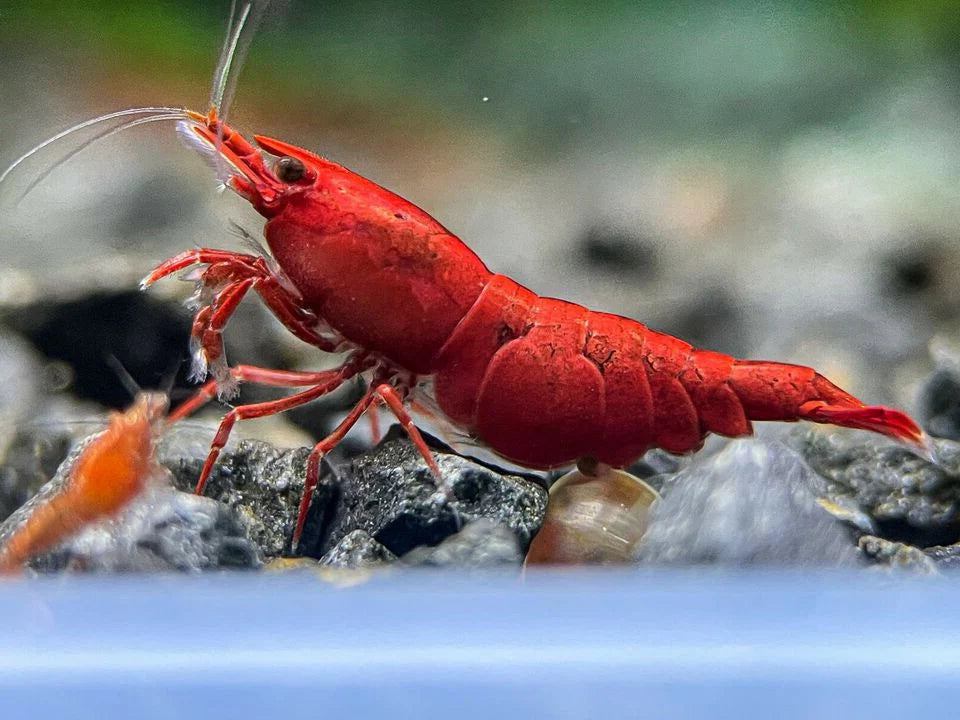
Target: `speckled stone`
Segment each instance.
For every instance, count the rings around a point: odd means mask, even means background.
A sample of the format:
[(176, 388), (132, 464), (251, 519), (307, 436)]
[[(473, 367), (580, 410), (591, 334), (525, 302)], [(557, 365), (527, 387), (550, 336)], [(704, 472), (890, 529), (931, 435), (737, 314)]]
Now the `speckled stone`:
[(798, 440), (798, 448), (807, 461), (826, 481), (824, 496), (832, 502), (858, 507), (873, 520), (876, 536), (921, 547), (952, 544), (960, 538), (960, 444), (949, 441), (936, 441), (937, 463), (915, 455), (910, 448), (864, 433), (827, 434), (811, 431)]
[(902, 543), (889, 541), (875, 536), (866, 535), (860, 538), (858, 546), (867, 558), (882, 566), (897, 570), (904, 570), (916, 572), (923, 574), (935, 574), (937, 570), (935, 561), (921, 549)]
[(369, 567), (374, 567), (391, 563), (397, 559), (395, 555), (363, 530), (355, 530), (342, 538), (338, 544), (329, 551), (320, 559), (319, 564), (323, 566), (345, 569), (353, 569)]
[(403, 564), (413, 566), (464, 568), (489, 568), (505, 566), (519, 566), (523, 560), (516, 534), (506, 526), (489, 519), (481, 518), (468, 524), (457, 533), (447, 538), (435, 547), (419, 547), (406, 554), (402, 559)]
[[(308, 448), (284, 450), (259, 441), (240, 441), (237, 445), (222, 452), (208, 480), (203, 496), (219, 501), (233, 509), (244, 521), (251, 537), (266, 558), (290, 554), (290, 544), (304, 484)], [(210, 435), (204, 428), (196, 436), (188, 426), (179, 431), (175, 426), (163, 439), (158, 450), (158, 459), (173, 472), (175, 486), (187, 492), (193, 492), (209, 449)], [(313, 512), (305, 534), (305, 541), (310, 542), (319, 530), (316, 515), (322, 515), (333, 498), (333, 492), (328, 484), (320, 484), (312, 508)]]

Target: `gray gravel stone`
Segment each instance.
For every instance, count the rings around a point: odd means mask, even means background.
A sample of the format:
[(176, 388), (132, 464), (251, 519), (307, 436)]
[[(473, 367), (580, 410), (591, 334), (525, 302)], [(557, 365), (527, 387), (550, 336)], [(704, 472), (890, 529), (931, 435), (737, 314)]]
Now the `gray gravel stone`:
[(0, 385), (0, 422), (14, 424), (34, 414), (35, 404), (43, 386), (41, 370), (43, 363), (26, 341), (19, 336), (0, 328), (0, 377), (3, 381)]
[(319, 562), (323, 566), (347, 569), (354, 569), (387, 564), (396, 561), (397, 557), (363, 530), (355, 530), (347, 535), (334, 547), (321, 558)]
[(798, 448), (810, 465), (826, 480), (825, 497), (838, 504), (854, 504), (872, 517), (878, 536), (920, 547), (951, 544), (960, 538), (960, 445), (949, 441), (937, 441), (938, 463), (934, 464), (917, 456), (907, 447), (859, 433), (829, 434), (811, 431), (798, 440)]
[(102, 409), (94, 404), (77, 401), (65, 395), (39, 396), (30, 419), (16, 425), (6, 426), (8, 432), (0, 431), (4, 441), (0, 444), (0, 520), (5, 518), (35, 494), (52, 478), (72, 447), (90, 435), (105, 428), (105, 416)]
[(933, 574), (937, 572), (936, 562), (922, 550), (913, 546), (902, 543), (889, 541), (875, 536), (865, 535), (859, 539), (859, 547), (866, 557), (881, 565), (900, 570), (907, 570), (927, 574)]
[[(38, 409), (43, 403), (43, 393), (45, 382), (43, 370), (45, 363), (21, 336), (0, 328), (0, 520), (6, 517), (38, 490), (52, 475), (67, 451), (68, 445), (55, 438), (47, 444), (37, 438), (38, 433), (43, 436), (46, 423)], [(56, 456), (52, 463), (49, 459), (50, 453)], [(43, 452), (49, 447), (53, 453)]]
[(134, 572), (180, 571), (187, 572), (222, 569), (250, 569), (260, 567), (262, 560), (258, 548), (248, 537), (244, 523), (230, 508), (213, 500), (177, 491), (167, 486), (148, 491), (132, 503), (119, 517), (93, 525), (51, 552), (40, 556), (30, 563), (33, 568), (41, 571)]
[(5, 545), (10, 538), (28, 518), (35, 508), (44, 503), (51, 497), (59, 492), (63, 487), (76, 459), (94, 437), (90, 436), (76, 444), (72, 449), (68, 449), (66, 456), (61, 464), (51, 475), (49, 481), (45, 483), (24, 502), (17, 506), (0, 524), (0, 546)]
[(960, 544), (945, 546), (935, 546), (924, 549), (924, 553), (935, 562), (937, 568), (944, 570), (955, 571), (960, 569)]
[[(241, 441), (235, 446), (229, 446), (221, 454), (211, 474), (204, 492), (205, 497), (212, 498), (233, 509), (245, 522), (250, 536), (266, 558), (288, 554), (304, 483), (308, 448), (284, 450), (259, 441)], [(209, 448), (210, 434), (205, 428), (172, 430), (161, 441), (157, 458), (173, 472), (175, 486), (186, 492), (193, 492)], [(322, 483), (315, 494), (308, 528), (315, 535), (319, 530), (316, 516), (325, 513), (335, 493), (330, 484)]]
[(67, 454), (71, 443), (68, 433), (44, 432), (39, 435), (28, 431), (12, 433), (0, 463), (0, 520), (7, 518), (41, 488), (54, 475), (57, 465)]
[(458, 532), (445, 539), (435, 547), (419, 547), (404, 555), (401, 561), (406, 565), (419, 566), (466, 568), (484, 568), (522, 564), (523, 558), (516, 534), (509, 528), (492, 520), (483, 518), (471, 522)]
[(818, 505), (818, 489), (823, 483), (797, 453), (781, 443), (747, 439), (730, 442), (726, 449), (714, 456), (696, 460), (688, 467), (670, 478), (662, 488), (663, 499), (651, 508), (650, 527), (637, 549), (636, 559), (643, 564), (842, 566), (858, 564), (858, 556), (849, 531), (836, 521)]

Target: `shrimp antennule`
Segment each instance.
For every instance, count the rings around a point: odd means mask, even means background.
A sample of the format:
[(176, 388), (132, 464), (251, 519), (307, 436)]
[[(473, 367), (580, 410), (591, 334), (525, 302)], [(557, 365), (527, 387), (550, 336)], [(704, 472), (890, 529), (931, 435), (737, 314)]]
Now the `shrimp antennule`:
[(64, 155), (38, 175), (17, 198), (16, 202), (20, 202), (33, 189), (56, 169), (87, 148), (100, 141), (125, 130), (142, 125), (160, 121), (189, 119), (191, 116), (187, 110), (180, 108), (159, 106), (155, 107), (131, 108), (109, 113), (83, 121), (54, 135), (26, 152), (19, 157), (0, 174), (0, 185), (23, 163), (48, 147), (76, 133), (95, 126), (122, 118), (135, 117), (118, 125), (101, 129), (95, 135)]

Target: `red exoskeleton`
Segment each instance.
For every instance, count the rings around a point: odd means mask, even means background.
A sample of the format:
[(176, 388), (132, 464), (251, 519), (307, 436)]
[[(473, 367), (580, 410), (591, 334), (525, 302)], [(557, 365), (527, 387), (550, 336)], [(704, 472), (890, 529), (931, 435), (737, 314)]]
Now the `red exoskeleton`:
[[(197, 365), (203, 376), (209, 368), (214, 376), (194, 398), (172, 414), (174, 421), (237, 381), (307, 388), (284, 399), (232, 408), (221, 424), (196, 489), (200, 492), (236, 420), (279, 412), (318, 398), (360, 373), (369, 379), (369, 389), (340, 425), (312, 450), (293, 543), (296, 550), (318, 474), (319, 462), (374, 403), (382, 402), (394, 413), (439, 479), (439, 469), (405, 407), (410, 405), (433, 413), (513, 463), (540, 470), (587, 460), (623, 468), (655, 446), (677, 454), (696, 451), (709, 433), (733, 437), (752, 434), (752, 420), (810, 421), (875, 431), (923, 448), (926, 436), (903, 411), (866, 405), (806, 366), (739, 359), (699, 348), (630, 319), (539, 295), (505, 276), (491, 272), (473, 251), (424, 211), (391, 192), (337, 164), (282, 141), (257, 135), (255, 147), (211, 113), (188, 113), (179, 130), (207, 158), (222, 158), (229, 170), (228, 184), (266, 217), (265, 238), (273, 257), (203, 248), (187, 251), (159, 265), (144, 281), (144, 287), (184, 268), (203, 264), (192, 336)], [(313, 373), (226, 366), (220, 333), (241, 299), (252, 289), (293, 334), (323, 351), (347, 353), (338, 369)]]

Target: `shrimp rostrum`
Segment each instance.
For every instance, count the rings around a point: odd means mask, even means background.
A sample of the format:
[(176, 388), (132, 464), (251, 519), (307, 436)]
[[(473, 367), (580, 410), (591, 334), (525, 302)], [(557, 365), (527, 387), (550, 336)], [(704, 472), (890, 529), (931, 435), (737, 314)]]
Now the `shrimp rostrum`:
[[(422, 405), (504, 458), (531, 469), (548, 469), (586, 460), (623, 468), (655, 446), (677, 454), (698, 450), (709, 432), (731, 437), (751, 435), (753, 421), (808, 421), (869, 430), (924, 448), (926, 437), (916, 423), (900, 410), (866, 405), (807, 366), (740, 359), (694, 346), (625, 317), (591, 310), (563, 300), (541, 297), (506, 276), (491, 272), (471, 249), (424, 211), (391, 192), (333, 162), (282, 141), (257, 135), (255, 146), (211, 114), (188, 113), (179, 130), (198, 151), (229, 168), (228, 184), (266, 218), (265, 235), (272, 257), (204, 248), (188, 251), (162, 263), (144, 281), (145, 286), (186, 267), (201, 265), (199, 304), (192, 335), (197, 363), (212, 371), (213, 379), (173, 417), (182, 416), (237, 380), (306, 388), (278, 401), (235, 407), (223, 421), (198, 485), (200, 490), (235, 420), (277, 412), (317, 398), (360, 373), (370, 380), (368, 391), (347, 418), (312, 452), (293, 545), (297, 544), (321, 459), (373, 403), (383, 403), (397, 416), (435, 473), (440, 472), (405, 408)], [(335, 370), (307, 374), (225, 364), (220, 332), (242, 297), (252, 289), (291, 332), (325, 352), (345, 352), (345, 361)], [(429, 404), (419, 398), (424, 386), (433, 389)]]

